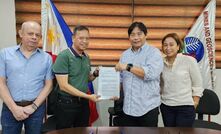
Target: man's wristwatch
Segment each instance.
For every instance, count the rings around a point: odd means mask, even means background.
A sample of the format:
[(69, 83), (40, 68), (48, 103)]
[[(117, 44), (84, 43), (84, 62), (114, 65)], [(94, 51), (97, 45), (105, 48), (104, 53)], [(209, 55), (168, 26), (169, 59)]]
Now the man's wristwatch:
[(128, 64), (127, 65), (126, 70), (130, 72), (130, 71), (133, 66), (134, 65), (130, 63)]
[(38, 107), (33, 101), (32, 106), (32, 107), (35, 111), (39, 108)]

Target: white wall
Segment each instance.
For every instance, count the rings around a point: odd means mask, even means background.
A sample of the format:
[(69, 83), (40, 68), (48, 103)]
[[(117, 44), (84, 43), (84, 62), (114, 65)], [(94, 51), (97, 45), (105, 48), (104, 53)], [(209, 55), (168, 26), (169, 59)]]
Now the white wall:
[(6, 47), (16, 45), (16, 31), (15, 14), (15, 5), (14, 0), (0, 0), (0, 19), (1, 17), (0, 26), (0, 49)]

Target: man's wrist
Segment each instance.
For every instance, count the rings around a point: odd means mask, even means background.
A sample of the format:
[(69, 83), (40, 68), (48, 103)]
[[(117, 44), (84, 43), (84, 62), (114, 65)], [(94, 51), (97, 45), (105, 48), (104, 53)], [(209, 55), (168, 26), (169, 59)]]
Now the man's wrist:
[(38, 107), (33, 101), (32, 106), (32, 108), (35, 110), (39, 109), (38, 108)]

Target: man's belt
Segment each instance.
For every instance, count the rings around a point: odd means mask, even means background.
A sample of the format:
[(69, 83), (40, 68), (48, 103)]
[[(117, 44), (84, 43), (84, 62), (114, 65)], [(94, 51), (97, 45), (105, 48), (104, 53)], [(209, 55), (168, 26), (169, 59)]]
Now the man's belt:
[(32, 104), (34, 102), (32, 101), (23, 101), (19, 102), (14, 102), (19, 106), (20, 106), (24, 107)]

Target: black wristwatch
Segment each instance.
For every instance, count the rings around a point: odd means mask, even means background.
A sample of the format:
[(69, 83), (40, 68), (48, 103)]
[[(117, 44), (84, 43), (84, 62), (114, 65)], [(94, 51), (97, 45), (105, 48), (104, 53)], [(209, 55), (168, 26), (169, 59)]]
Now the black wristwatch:
[(130, 63), (128, 64), (127, 65), (126, 70), (130, 72), (130, 71), (133, 66), (134, 65)]

